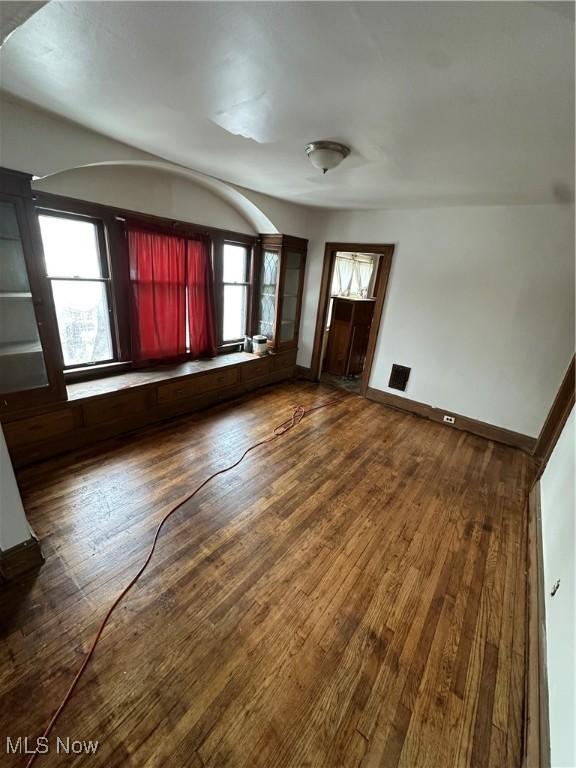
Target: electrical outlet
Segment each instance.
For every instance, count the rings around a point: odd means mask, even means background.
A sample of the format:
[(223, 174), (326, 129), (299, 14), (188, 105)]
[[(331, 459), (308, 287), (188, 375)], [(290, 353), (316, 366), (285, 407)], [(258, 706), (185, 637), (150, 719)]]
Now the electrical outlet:
[(455, 423), (455, 417), (448, 415), (444, 415), (443, 417), (443, 421), (446, 423), (453, 424)]

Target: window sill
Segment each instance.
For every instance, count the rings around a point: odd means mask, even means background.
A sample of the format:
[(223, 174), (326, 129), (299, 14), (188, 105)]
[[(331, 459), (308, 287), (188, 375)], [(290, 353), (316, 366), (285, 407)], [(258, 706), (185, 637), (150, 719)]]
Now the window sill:
[(92, 377), (90, 380), (70, 382), (67, 386), (68, 401), (74, 401), (157, 383), (173, 379), (188, 377), (195, 374), (199, 374), (234, 365), (259, 359), (256, 355), (251, 353), (237, 352), (218, 356), (209, 359), (190, 361), (173, 365), (157, 366), (153, 368), (139, 369), (132, 369), (116, 374), (105, 373), (99, 378)]
[[(92, 365), (83, 367), (64, 370), (64, 377), (66, 385), (85, 381), (96, 380), (126, 372), (151, 372), (157, 369), (161, 370), (165, 370), (169, 367), (175, 367), (165, 365), (151, 366), (145, 369), (137, 368), (133, 368), (132, 361), (121, 361), (119, 362), (107, 363), (99, 365)], [(242, 351), (243, 342), (233, 342), (224, 344), (217, 348), (217, 356), (237, 353)], [(199, 361), (190, 361), (192, 363)]]
[(121, 362), (107, 363), (99, 365), (92, 365), (83, 367), (64, 370), (64, 377), (66, 384), (70, 383), (92, 379), (96, 379), (130, 370), (131, 366), (131, 362), (123, 361)]

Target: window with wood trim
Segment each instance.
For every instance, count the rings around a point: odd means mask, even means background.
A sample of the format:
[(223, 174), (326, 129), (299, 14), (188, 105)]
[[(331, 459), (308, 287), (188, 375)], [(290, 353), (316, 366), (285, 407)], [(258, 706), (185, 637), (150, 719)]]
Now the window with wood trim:
[[(216, 340), (219, 353), (238, 349), (246, 334), (252, 334), (252, 272), (256, 237), (196, 224), (136, 213), (115, 207), (39, 192), (34, 197), (46, 255), (46, 270), (42, 269), (50, 286), (58, 316), (57, 330), (65, 358), (64, 372), (67, 381), (83, 380), (130, 368), (135, 365), (132, 333), (134, 329), (130, 299), (132, 287), (130, 276), (127, 221), (146, 230), (190, 239), (209, 238), (212, 243), (212, 259), (214, 275), (213, 296), (216, 313)], [(81, 328), (71, 320), (70, 314), (82, 297), (73, 289), (81, 285), (83, 293), (95, 292), (100, 299), (94, 305), (92, 318), (82, 318), (87, 326)], [(191, 354), (193, 335), (187, 321), (185, 355)], [(190, 312), (190, 286), (187, 285), (186, 313)], [(82, 225), (81, 231), (72, 229), (75, 223)], [(63, 296), (63, 288), (68, 288), (68, 294)]]
[(113, 310), (111, 280), (105, 234), (102, 221), (84, 216), (58, 212), (42, 211), (39, 216), (47, 277), (51, 285), (65, 370), (115, 362), (117, 358), (117, 343)]
[(244, 244), (225, 241), (222, 246), (221, 281), (221, 296), (220, 341), (221, 345), (231, 344), (242, 341), (247, 332), (251, 284), (250, 283), (252, 249)]

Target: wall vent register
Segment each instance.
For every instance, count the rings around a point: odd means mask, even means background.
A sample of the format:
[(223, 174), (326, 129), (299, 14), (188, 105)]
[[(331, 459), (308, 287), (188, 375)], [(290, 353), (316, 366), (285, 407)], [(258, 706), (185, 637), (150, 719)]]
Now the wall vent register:
[(405, 391), (407, 386), (411, 368), (397, 364), (393, 364), (388, 385), (388, 387), (396, 390)]

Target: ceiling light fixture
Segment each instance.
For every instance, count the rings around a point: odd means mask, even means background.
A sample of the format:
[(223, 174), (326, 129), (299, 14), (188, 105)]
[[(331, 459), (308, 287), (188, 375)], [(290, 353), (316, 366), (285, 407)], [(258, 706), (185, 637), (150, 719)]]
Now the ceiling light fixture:
[(350, 148), (343, 144), (331, 141), (316, 141), (306, 145), (305, 150), (311, 163), (325, 174), (328, 171), (338, 166), (350, 153)]

